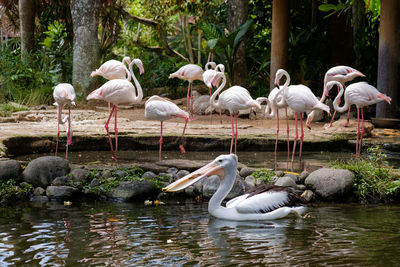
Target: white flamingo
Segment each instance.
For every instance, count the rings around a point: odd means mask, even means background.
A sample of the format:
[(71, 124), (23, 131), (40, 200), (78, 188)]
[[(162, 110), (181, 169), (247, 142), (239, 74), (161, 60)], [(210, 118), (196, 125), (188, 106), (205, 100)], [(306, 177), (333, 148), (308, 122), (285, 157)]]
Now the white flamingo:
[(203, 70), (200, 66), (193, 64), (188, 64), (183, 66), (175, 72), (170, 74), (168, 78), (178, 78), (183, 80), (187, 80), (189, 82), (187, 96), (187, 110), (190, 114), (192, 118), (193, 116), (193, 81), (198, 80), (203, 81)]
[[(260, 109), (261, 107), (257, 101), (253, 99), (247, 89), (240, 86), (233, 86), (229, 88), (221, 93), (226, 84), (226, 78), (225, 74), (221, 72), (217, 72), (212, 82), (213, 85), (217, 84), (221, 79), (222, 81), (217, 90), (213, 94), (210, 99), (210, 103), (211, 107), (228, 110), (230, 114), (232, 126), (232, 136), (230, 149), (230, 153), (232, 153), (233, 143), (235, 140), (235, 155), (237, 150), (237, 141), (238, 131), (237, 120), (239, 110), (245, 110), (250, 108), (254, 109), (256, 108)], [(220, 94), (218, 100), (219, 101), (215, 101), (218, 94)]]
[[(119, 104), (127, 104), (138, 103), (142, 100), (143, 96), (142, 88), (135, 76), (132, 69), (132, 65), (135, 64), (139, 69), (141, 76), (144, 71), (142, 61), (139, 59), (134, 59), (129, 66), (129, 70), (134, 81), (135, 86), (129, 81), (125, 79), (117, 79), (111, 80), (107, 82), (99, 88), (95, 90), (88, 95), (87, 100), (95, 99), (104, 100), (113, 104), (110, 114), (105, 126), (109, 140), (111, 150), (112, 154), (112, 159), (117, 159), (118, 143), (117, 115), (117, 109)], [(108, 125), (111, 118), (114, 113), (115, 117), (115, 154), (114, 152), (110, 134), (109, 133)], [(136, 88), (138, 92), (136, 96), (136, 94)]]
[(284, 102), (285, 100), (287, 104), (295, 113), (295, 128), (296, 130), (293, 148), (291, 164), (293, 170), (293, 164), (295, 152), (296, 144), (298, 137), (298, 114), (300, 114), (301, 133), (300, 138), (299, 161), (301, 163), (301, 157), (304, 134), (303, 127), (303, 113), (309, 111), (316, 109), (320, 109), (326, 111), (329, 115), (329, 107), (326, 105), (320, 102), (308, 87), (303, 85), (293, 85), (289, 86), (290, 82), (290, 78), (289, 73), (282, 69), (279, 69), (276, 74), (275, 81), (275, 85), (279, 88), (279, 83), (280, 79), (284, 76), (287, 78), (285, 83), (278, 93), (277, 97), (283, 96)]
[(237, 156), (233, 154), (228, 155), (220, 155), (215, 160), (203, 167), (163, 188), (163, 191), (172, 192), (182, 190), (207, 176), (216, 175), (220, 176), (220, 184), (217, 190), (211, 198), (208, 204), (208, 212), (213, 216), (220, 219), (240, 221), (253, 220), (272, 220), (284, 217), (291, 213), (300, 215), (306, 210), (306, 206), (298, 206), (296, 205), (306, 203), (305, 199), (297, 195), (292, 188), (272, 185), (261, 185), (227, 202), (225, 207), (221, 205), (223, 200), (231, 190), (235, 181), (237, 170)]
[[(330, 89), (336, 84), (339, 88), (339, 92), (335, 99), (334, 98), (333, 104), (335, 111), (342, 113), (349, 109), (352, 104), (356, 105), (357, 111), (357, 124), (356, 147), (356, 157), (359, 157), (361, 152), (363, 135), (364, 133), (364, 128), (363, 107), (366, 106), (375, 104), (379, 102), (385, 101), (390, 104), (391, 102), (391, 98), (384, 94), (379, 92), (376, 88), (369, 84), (365, 82), (359, 82), (351, 84), (347, 87), (345, 91), (341, 83), (336, 81), (332, 81), (327, 83), (327, 87), (324, 94), (328, 95)], [(339, 100), (343, 94), (344, 92), (344, 105), (341, 107), (339, 107)], [(360, 133), (360, 130), (360, 108), (361, 110), (362, 129)]]
[[(324, 103), (326, 97), (325, 92), (328, 82), (332, 81), (336, 81), (342, 84), (344, 88), (346, 88), (345, 83), (352, 80), (357, 77), (365, 77), (365, 75), (359, 71), (351, 67), (340, 65), (342, 66), (336, 66), (329, 69), (326, 73), (324, 79), (324, 84), (323, 93), (319, 102)], [(315, 111), (312, 111), (307, 118), (306, 125), (310, 128), (311, 121), (312, 121), (315, 115)], [(335, 110), (329, 125), (325, 127), (326, 129), (331, 127), (336, 114), (336, 110)], [(349, 107), (347, 118), (347, 123), (343, 126), (347, 127), (349, 125), (350, 109)], [(340, 99), (338, 103), (340, 105)]]
[(161, 122), (160, 130), (159, 151), (159, 160), (161, 161), (162, 146), (163, 138), (163, 121), (176, 117), (185, 118), (185, 123), (182, 134), (181, 141), (181, 145), (179, 146), (181, 153), (185, 153), (185, 150), (183, 146), (184, 136), (185, 131), (189, 118), (189, 114), (181, 109), (174, 103), (164, 98), (154, 95), (147, 100), (145, 104), (145, 115), (146, 119), (153, 120), (157, 120)]
[[(68, 122), (67, 131), (66, 155), (68, 161), (68, 148), (72, 141), (72, 135), (71, 124), (70, 113), (71, 105), (75, 105), (75, 101), (76, 97), (75, 91), (72, 85), (68, 83), (60, 83), (54, 88), (53, 95), (55, 101), (54, 105), (57, 106), (57, 110), (58, 114), (57, 119), (58, 123), (57, 132), (57, 139), (55, 155), (57, 156), (59, 140), (60, 124), (64, 124), (64, 123)], [(67, 104), (68, 106), (68, 116), (61, 120), (63, 106)]]
[[(203, 80), (207, 87), (209, 88), (210, 96), (211, 98), (211, 88), (213, 87), (212, 82), (213, 78), (214, 78), (216, 73), (219, 72), (225, 73), (225, 66), (222, 64), (218, 64), (214, 69), (210, 69), (206, 70), (203, 74)], [(220, 108), (219, 112), (220, 122), (222, 125), (222, 110)], [(212, 124), (212, 108), (210, 105), (210, 124)], [(217, 86), (219, 85), (218, 83)]]

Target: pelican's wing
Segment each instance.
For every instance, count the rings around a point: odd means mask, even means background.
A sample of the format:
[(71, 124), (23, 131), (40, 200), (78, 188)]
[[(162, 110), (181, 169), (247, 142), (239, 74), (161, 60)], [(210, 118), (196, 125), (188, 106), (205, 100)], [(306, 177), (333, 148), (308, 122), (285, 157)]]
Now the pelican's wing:
[(240, 203), (247, 198), (249, 194), (243, 194), (245, 195), (241, 195), (230, 200), (226, 203), (226, 208), (230, 208), (235, 206)]

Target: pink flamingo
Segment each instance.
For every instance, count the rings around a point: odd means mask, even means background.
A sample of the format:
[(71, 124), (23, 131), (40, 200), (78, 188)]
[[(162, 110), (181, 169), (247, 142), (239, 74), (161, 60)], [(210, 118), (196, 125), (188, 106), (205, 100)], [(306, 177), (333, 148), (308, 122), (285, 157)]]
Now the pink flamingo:
[(203, 81), (203, 70), (200, 66), (193, 64), (189, 64), (182, 66), (180, 69), (175, 72), (170, 74), (168, 78), (178, 78), (180, 79), (189, 81), (187, 96), (187, 110), (190, 114), (192, 119), (193, 115), (193, 94), (192, 89), (193, 81), (198, 80)]
[[(71, 126), (70, 113), (71, 105), (75, 105), (75, 101), (76, 97), (75, 91), (72, 85), (67, 83), (60, 83), (55, 87), (53, 92), (53, 96), (56, 102), (54, 104), (57, 108), (58, 115), (57, 119), (58, 123), (57, 132), (57, 139), (55, 155), (57, 156), (59, 140), (60, 124), (64, 124), (64, 123), (68, 122), (67, 133), (66, 156), (67, 161), (68, 159), (68, 148), (72, 141), (72, 133)], [(62, 112), (62, 108), (66, 103), (68, 106), (68, 116), (61, 120)]]
[(182, 134), (181, 141), (181, 145), (179, 146), (181, 153), (185, 153), (185, 150), (183, 146), (184, 136), (185, 131), (189, 118), (189, 114), (181, 109), (175, 104), (164, 98), (154, 95), (147, 100), (145, 104), (145, 115), (146, 119), (153, 120), (158, 120), (161, 122), (160, 133), (160, 137), (159, 144), (160, 142), (159, 153), (159, 160), (161, 161), (162, 150), (163, 132), (163, 121), (176, 117), (185, 118), (185, 125)]
[[(357, 77), (365, 77), (365, 75), (359, 71), (351, 67), (340, 65), (342, 66), (337, 66), (333, 67), (326, 72), (324, 79), (324, 86), (323, 93), (319, 102), (324, 103), (326, 97), (325, 92), (328, 81), (336, 81), (342, 84), (344, 88), (346, 88), (345, 83), (352, 80)], [(313, 119), (316, 111), (312, 111), (307, 118), (306, 124), (309, 129), (311, 122)], [(331, 127), (336, 114), (336, 110), (335, 110), (329, 125), (325, 129), (329, 128)], [(349, 125), (350, 108), (349, 106), (347, 118), (347, 123), (343, 126), (346, 127)], [(340, 99), (338, 103), (340, 105)]]
[[(207, 64), (206, 66), (206, 70), (203, 74), (203, 80), (206, 85), (209, 89), (210, 96), (211, 98), (211, 88), (213, 87), (212, 82), (212, 81), (214, 77), (217, 72), (222, 72), (223, 74), (225, 70), (225, 66), (223, 64), (219, 64), (213, 69), (207, 69)], [(222, 110), (220, 108), (219, 112), (220, 122), (222, 125)], [(212, 111), (213, 113), (211, 106), (210, 107), (210, 124), (212, 124)]]
[[(255, 100), (251, 96), (247, 89), (240, 86), (233, 86), (229, 88), (223, 92), (219, 95), (218, 101), (215, 100), (217, 96), (223, 89), (226, 84), (226, 78), (225, 74), (221, 72), (217, 72), (212, 82), (213, 86), (217, 83), (222, 79), (222, 83), (220, 84), (218, 88), (213, 94), (210, 99), (210, 103), (211, 107), (228, 110), (230, 114), (232, 126), (232, 136), (230, 148), (230, 153), (232, 153), (233, 143), (235, 140), (235, 155), (237, 150), (238, 123), (238, 119), (237, 118), (239, 110), (243, 110), (251, 108), (261, 108), (260, 104)], [(234, 123), (234, 116), (235, 118), (235, 126)]]
[(284, 99), (287, 103), (287, 104), (295, 113), (295, 128), (296, 130), (293, 148), (291, 164), (293, 170), (293, 164), (296, 146), (296, 144), (298, 137), (298, 114), (300, 114), (301, 133), (300, 138), (299, 161), (301, 163), (301, 157), (304, 134), (303, 127), (303, 112), (310, 111), (316, 109), (320, 109), (326, 111), (329, 115), (329, 107), (326, 105), (320, 102), (308, 87), (303, 85), (293, 85), (289, 86), (290, 82), (290, 77), (288, 73), (283, 69), (279, 69), (276, 74), (275, 84), (279, 89), (279, 82), (283, 75), (286, 77), (286, 82), (278, 93), (276, 97), (279, 98), (282, 94)]
[[(119, 104), (127, 104), (138, 103), (142, 100), (143, 96), (142, 88), (135, 76), (132, 69), (132, 65), (135, 64), (139, 69), (141, 76), (144, 71), (142, 61), (139, 59), (134, 59), (129, 66), (129, 70), (134, 81), (135, 86), (129, 81), (125, 79), (117, 79), (111, 80), (107, 82), (99, 88), (95, 90), (88, 95), (87, 100), (95, 99), (104, 100), (113, 104), (110, 114), (105, 126), (109, 140), (111, 150), (112, 154), (112, 159), (117, 159), (118, 143), (117, 115), (117, 109)], [(114, 113), (115, 117), (115, 154), (114, 152), (112, 143), (108, 128), (109, 121)], [(136, 88), (139, 94), (136, 97)]]
[[(352, 104), (355, 104), (357, 109), (357, 124), (356, 147), (356, 157), (360, 156), (362, 145), (362, 140), (364, 132), (364, 128), (363, 107), (366, 106), (375, 104), (379, 102), (385, 101), (390, 104), (391, 102), (391, 98), (384, 94), (379, 92), (376, 88), (369, 84), (365, 82), (360, 82), (349, 85), (345, 91), (341, 83), (335, 81), (327, 82), (327, 86), (325, 90), (325, 94), (328, 95), (330, 89), (336, 84), (340, 89), (338, 94), (333, 102), (334, 109), (339, 112), (342, 113), (349, 109)], [(343, 94), (344, 92), (344, 105), (341, 107), (339, 107), (339, 100)], [(360, 133), (360, 117), (359, 110), (361, 109), (362, 128)]]

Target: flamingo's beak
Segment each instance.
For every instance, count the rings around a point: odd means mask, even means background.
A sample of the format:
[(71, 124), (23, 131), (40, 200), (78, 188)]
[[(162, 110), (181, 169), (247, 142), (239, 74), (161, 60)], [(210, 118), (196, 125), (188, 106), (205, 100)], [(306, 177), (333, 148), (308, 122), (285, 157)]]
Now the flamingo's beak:
[(357, 71), (358, 75), (361, 77), (366, 77), (364, 74), (359, 71)]
[(224, 177), (224, 169), (213, 161), (214, 162), (212, 162), (197, 170), (191, 173), (172, 183), (166, 187), (161, 189), (164, 192), (173, 192), (177, 191), (182, 190), (195, 183), (205, 177), (210, 175), (217, 174), (223, 177)]

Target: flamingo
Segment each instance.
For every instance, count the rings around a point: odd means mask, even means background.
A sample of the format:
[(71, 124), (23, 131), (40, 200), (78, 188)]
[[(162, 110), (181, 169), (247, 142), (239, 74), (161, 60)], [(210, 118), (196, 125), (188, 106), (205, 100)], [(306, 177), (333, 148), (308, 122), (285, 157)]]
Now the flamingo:
[[(321, 103), (324, 103), (325, 99), (326, 99), (325, 90), (329, 81), (336, 81), (342, 84), (344, 88), (346, 88), (345, 83), (352, 80), (357, 77), (365, 77), (365, 75), (359, 71), (351, 67), (340, 65), (342, 66), (336, 66), (329, 69), (326, 73), (324, 79), (324, 86), (323, 93), (320, 100)], [(306, 124), (309, 129), (312, 121), (315, 115), (315, 111), (312, 111), (307, 118)], [(336, 110), (335, 110), (329, 125), (324, 129), (326, 129), (331, 127), (336, 114)], [(350, 108), (349, 106), (347, 118), (347, 123), (343, 126), (346, 127), (349, 125)], [(340, 99), (338, 103), (340, 105)]]
[(159, 153), (159, 160), (161, 161), (162, 146), (163, 136), (162, 138), (163, 126), (163, 121), (176, 117), (185, 118), (185, 125), (183, 129), (181, 140), (181, 145), (179, 146), (181, 153), (185, 153), (185, 150), (183, 146), (184, 135), (185, 131), (189, 118), (188, 112), (182, 110), (175, 104), (164, 98), (154, 95), (147, 100), (145, 104), (145, 115), (146, 119), (153, 120), (158, 120), (161, 122), (160, 133), (160, 139), (159, 144), (160, 142)]
[(225, 208), (221, 204), (232, 188), (236, 177), (238, 160), (236, 155), (231, 154), (229, 155), (220, 155), (214, 161), (174, 182), (162, 189), (165, 192), (172, 192), (181, 190), (208, 176), (217, 175), (220, 177), (220, 184), (217, 190), (211, 198), (208, 205), (208, 212), (213, 216), (220, 219), (240, 221), (253, 220), (272, 220), (284, 217), (290, 213), (301, 214), (306, 210), (306, 206), (294, 206), (297, 204), (303, 204), (307, 201), (296, 194), (292, 188), (272, 185), (264, 185), (256, 187), (245, 193), (227, 202)]
[[(203, 80), (206, 85), (209, 89), (210, 96), (211, 98), (211, 88), (214, 86), (211, 84), (214, 77), (217, 72), (222, 72), (223, 74), (225, 70), (225, 66), (222, 64), (218, 64), (218, 65), (213, 68), (215, 69), (207, 69), (207, 64), (206, 66), (206, 70), (203, 74)], [(220, 108), (219, 112), (220, 118), (220, 122), (222, 125), (222, 111)], [(212, 111), (210, 106), (210, 124), (212, 124)], [(216, 64), (213, 62), (212, 62), (212, 63)]]
[[(357, 109), (357, 124), (356, 147), (356, 157), (360, 156), (362, 145), (362, 140), (364, 132), (364, 128), (363, 107), (366, 106), (375, 104), (379, 102), (385, 101), (390, 104), (391, 102), (391, 98), (384, 94), (379, 92), (376, 88), (366, 82), (362, 82), (354, 83), (348, 86), (344, 92), (344, 90), (343, 86), (340, 82), (332, 81), (327, 83), (327, 86), (325, 90), (325, 94), (328, 95), (330, 89), (336, 84), (339, 88), (339, 92), (333, 102), (334, 109), (339, 112), (342, 113), (349, 109), (352, 104), (355, 104)], [(344, 93), (344, 105), (341, 107), (339, 107), (339, 100), (343, 94)], [(361, 110), (361, 115), (362, 125), (361, 134), (360, 131), (360, 108)]]
[(291, 164), (293, 170), (293, 164), (295, 152), (296, 144), (298, 137), (298, 114), (300, 113), (301, 134), (300, 137), (299, 162), (301, 162), (301, 157), (304, 134), (303, 127), (303, 112), (310, 111), (316, 109), (320, 109), (326, 111), (329, 115), (329, 107), (326, 105), (320, 102), (308, 87), (304, 85), (293, 85), (289, 86), (290, 82), (290, 78), (289, 73), (282, 69), (279, 69), (276, 74), (275, 80), (275, 84), (279, 89), (279, 83), (280, 79), (284, 76), (286, 77), (286, 82), (276, 96), (279, 100), (279, 96), (283, 95), (282, 101), (286, 101), (288, 106), (295, 112), (295, 128), (296, 130), (293, 148)]
[(189, 81), (187, 96), (187, 110), (190, 114), (192, 118), (193, 116), (193, 92), (192, 87), (193, 81), (198, 80), (203, 81), (203, 70), (200, 66), (193, 64), (188, 64), (183, 66), (175, 72), (170, 74), (168, 78), (177, 78)]
[[(119, 79), (127, 79), (129, 82), (131, 79), (131, 74), (127, 67), (126, 67), (125, 63), (129, 66), (131, 62), (131, 58), (127, 56), (123, 58), (121, 62), (116, 60), (111, 60), (107, 61), (101, 65), (99, 69), (97, 69), (91, 73), (91, 77), (97, 76), (95, 75), (101, 76), (108, 80)], [(110, 102), (108, 102), (108, 107), (110, 113)]]
[[(139, 59), (134, 59), (129, 66), (129, 70), (134, 81), (135, 86), (129, 81), (125, 79), (117, 79), (111, 80), (107, 82), (99, 88), (90, 93), (87, 97), (87, 100), (95, 99), (104, 100), (113, 104), (111, 111), (105, 126), (109, 140), (112, 155), (112, 159), (117, 160), (118, 142), (117, 115), (117, 109), (119, 104), (127, 104), (138, 103), (142, 100), (143, 96), (142, 88), (135, 76), (132, 69), (132, 65), (135, 64), (139, 69), (140, 75), (142, 75), (144, 71), (142, 61)], [(114, 152), (112, 143), (108, 128), (109, 121), (114, 113), (115, 117), (115, 154)], [(136, 88), (139, 94), (136, 97)]]
[[(76, 96), (74, 88), (71, 84), (67, 83), (61, 83), (54, 87), (53, 96), (55, 100), (54, 106), (57, 106), (57, 110), (58, 114), (57, 119), (58, 123), (57, 132), (57, 139), (55, 155), (57, 156), (59, 140), (60, 124), (64, 124), (64, 123), (68, 122), (67, 133), (66, 156), (67, 161), (68, 159), (68, 148), (72, 141), (72, 135), (71, 124), (70, 113), (71, 105), (75, 106), (75, 102)], [(68, 116), (61, 120), (62, 113), (62, 109), (65, 104), (69, 105), (68, 106)]]
[[(232, 127), (232, 136), (230, 149), (230, 153), (232, 153), (233, 143), (235, 139), (235, 155), (237, 150), (237, 141), (238, 131), (237, 120), (239, 110), (245, 110), (251, 108), (255, 109), (256, 108), (260, 109), (261, 107), (257, 101), (253, 99), (247, 89), (240, 86), (235, 86), (231, 87), (220, 94), (218, 101), (215, 101), (216, 96), (222, 91), (226, 83), (226, 78), (225, 74), (221, 72), (217, 72), (214, 77), (212, 83), (214, 85), (222, 79), (222, 82), (218, 88), (213, 94), (210, 99), (210, 103), (211, 107), (226, 109), (229, 111), (231, 119)], [(235, 120), (236, 130), (234, 124), (234, 118), (235, 116)]]

